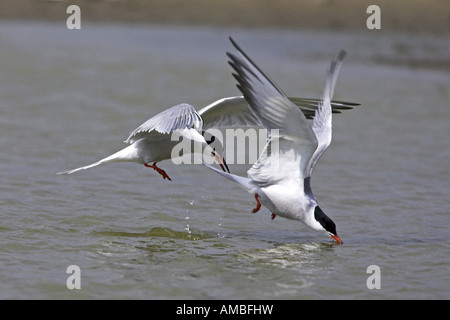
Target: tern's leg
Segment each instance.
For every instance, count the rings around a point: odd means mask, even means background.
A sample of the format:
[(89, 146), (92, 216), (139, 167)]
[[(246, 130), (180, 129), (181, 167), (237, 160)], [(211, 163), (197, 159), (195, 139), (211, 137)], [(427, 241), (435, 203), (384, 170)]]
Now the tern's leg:
[(252, 210), (252, 213), (255, 213), (259, 211), (261, 207), (261, 204), (259, 200), (259, 196), (256, 192), (254, 196), (257, 202), (257, 203), (256, 207)]
[(149, 163), (144, 163), (144, 166), (151, 168), (152, 168), (160, 174), (162, 175), (163, 179), (167, 179), (166, 178), (171, 181), (171, 179), (166, 173), (164, 170), (156, 166), (156, 162), (155, 162), (151, 165), (147, 164)]
[(273, 221), (276, 217), (276, 214), (274, 213), (271, 214), (271, 218)]

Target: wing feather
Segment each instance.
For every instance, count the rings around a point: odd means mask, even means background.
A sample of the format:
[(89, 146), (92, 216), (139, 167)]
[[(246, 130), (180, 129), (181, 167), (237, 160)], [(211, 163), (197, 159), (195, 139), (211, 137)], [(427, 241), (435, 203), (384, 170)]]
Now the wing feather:
[[(289, 99), (280, 88), (259, 69), (234, 41), (230, 39), (240, 55), (228, 53), (230, 59), (229, 63), (235, 71), (234, 76), (238, 82), (238, 87), (248, 102), (251, 110), (258, 118), (266, 129), (271, 130), (268, 144), (265, 151), (248, 172), (248, 177), (262, 187), (283, 180), (295, 179), (303, 180), (304, 171), (309, 160), (317, 147), (316, 137), (304, 114)], [(279, 167), (282, 162), (283, 168)], [(295, 176), (293, 172), (300, 176)]]
[[(258, 127), (262, 125), (258, 119), (249, 108), (244, 96), (235, 96), (219, 99), (204, 107), (198, 111), (199, 115), (203, 118), (203, 129), (206, 130), (212, 128), (252, 127)], [(290, 100), (303, 112), (307, 119), (313, 119), (320, 99), (310, 98), (289, 97)], [(331, 101), (332, 113), (340, 113), (344, 110), (349, 110), (356, 106), (360, 105), (352, 102), (338, 101)]]
[(129, 137), (124, 141), (127, 143), (133, 143), (138, 140), (156, 132), (164, 134), (168, 134), (176, 130), (179, 130), (187, 128), (198, 127), (201, 131), (202, 123), (202, 119), (192, 105), (186, 104), (179, 104), (160, 113), (151, 118), (130, 133)]
[(322, 101), (319, 102), (317, 110), (315, 112), (315, 116), (313, 121), (312, 128), (317, 138), (318, 146), (312, 157), (308, 164), (307, 171), (307, 176), (311, 176), (313, 170), (316, 163), (331, 143), (332, 137), (332, 114), (331, 99), (333, 95), (335, 86), (340, 69), (342, 65), (342, 62), (346, 54), (346, 52), (342, 50), (339, 54), (336, 60), (333, 60), (327, 72), (327, 76), (323, 91)]

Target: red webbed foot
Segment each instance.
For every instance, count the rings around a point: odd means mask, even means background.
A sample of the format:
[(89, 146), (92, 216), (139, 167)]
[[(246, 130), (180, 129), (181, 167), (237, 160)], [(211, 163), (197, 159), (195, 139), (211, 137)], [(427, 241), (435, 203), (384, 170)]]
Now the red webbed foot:
[(167, 179), (166, 178), (171, 181), (171, 179), (164, 170), (156, 166), (156, 162), (155, 162), (151, 165), (147, 164), (149, 163), (144, 163), (144, 166), (151, 168), (158, 172), (161, 176), (162, 174), (163, 179)]

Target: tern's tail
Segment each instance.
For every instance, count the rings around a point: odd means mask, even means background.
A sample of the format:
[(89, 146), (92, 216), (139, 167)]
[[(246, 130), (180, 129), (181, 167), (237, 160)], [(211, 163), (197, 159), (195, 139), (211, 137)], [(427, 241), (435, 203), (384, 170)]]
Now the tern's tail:
[(127, 147), (103, 159), (89, 165), (70, 170), (66, 171), (56, 173), (58, 174), (71, 174), (78, 171), (88, 169), (105, 163), (123, 161), (136, 161), (136, 149), (134, 145), (131, 145)]
[(234, 182), (239, 184), (241, 187), (250, 192), (254, 192), (254, 190), (256, 187), (252, 184), (250, 179), (246, 177), (243, 177), (232, 174), (227, 172), (221, 171), (204, 162), (203, 163), (204, 165), (215, 172)]
[(58, 174), (71, 174), (78, 171), (87, 169), (101, 164), (104, 163), (101, 159), (100, 161), (93, 163), (89, 165), (85, 166), (70, 170), (61, 172), (56, 173)]

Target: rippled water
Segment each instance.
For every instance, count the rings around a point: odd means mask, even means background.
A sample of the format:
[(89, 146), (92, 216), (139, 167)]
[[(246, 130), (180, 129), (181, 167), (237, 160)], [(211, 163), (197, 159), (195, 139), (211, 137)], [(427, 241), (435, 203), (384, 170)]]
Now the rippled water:
[[(450, 299), (450, 239), (449, 224), (450, 76), (449, 39), (445, 37), (288, 31), (111, 25), (86, 25), (79, 31), (70, 31), (58, 24), (1, 23), (0, 32), (0, 132), (1, 136), (0, 185), (0, 298), (65, 299), (79, 298), (194, 299)], [(334, 141), (316, 169), (312, 185), (322, 208), (336, 223), (344, 245), (337, 245), (299, 223), (280, 218), (271, 221), (267, 209), (253, 215), (254, 198), (200, 165), (177, 166), (168, 161), (160, 163), (174, 181), (164, 181), (153, 170), (131, 163), (110, 164), (68, 176), (58, 176), (56, 172), (91, 163), (120, 149), (129, 132), (154, 114), (180, 102), (187, 102), (200, 107), (218, 98), (239, 94), (224, 52), (231, 48), (227, 35), (232, 35), (255, 61), (291, 96), (319, 97), (328, 62), (344, 47), (348, 52), (336, 89), (335, 98), (359, 102), (362, 106), (334, 117)], [(81, 290), (69, 290), (66, 285), (68, 265), (79, 265), (81, 272)], [(369, 290), (366, 285), (369, 265), (378, 265), (381, 271), (381, 289)], [(234, 173), (245, 173), (244, 166), (231, 166)]]

